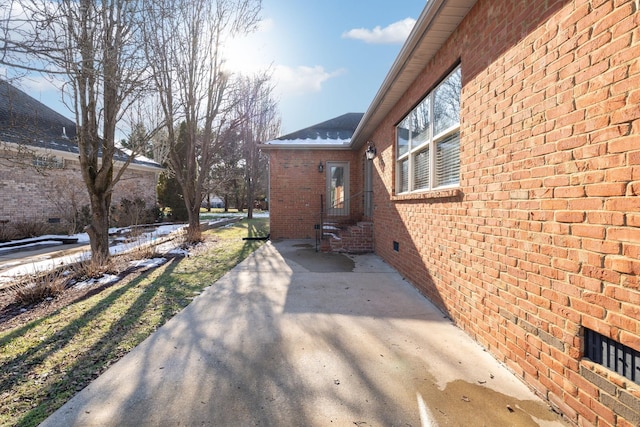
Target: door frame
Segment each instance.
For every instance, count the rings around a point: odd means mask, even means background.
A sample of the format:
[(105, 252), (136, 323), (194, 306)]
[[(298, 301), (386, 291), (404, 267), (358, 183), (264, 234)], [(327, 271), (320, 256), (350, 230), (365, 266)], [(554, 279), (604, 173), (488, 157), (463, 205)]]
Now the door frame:
[(373, 160), (368, 160), (365, 156), (363, 169), (364, 173), (364, 189), (363, 187), (364, 195), (364, 216), (371, 218), (373, 217)]
[[(350, 166), (348, 161), (326, 161), (326, 191), (327, 197), (326, 203), (327, 203), (326, 209), (328, 216), (350, 216)], [(343, 196), (344, 202), (342, 207), (336, 208), (333, 204), (333, 178), (332, 180), (333, 168), (342, 167), (343, 169)]]

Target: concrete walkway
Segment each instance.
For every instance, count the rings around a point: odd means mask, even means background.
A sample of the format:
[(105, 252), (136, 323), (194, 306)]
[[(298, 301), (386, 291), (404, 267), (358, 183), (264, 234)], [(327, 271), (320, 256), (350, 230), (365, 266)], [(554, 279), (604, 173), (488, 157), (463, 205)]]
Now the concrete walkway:
[(512, 374), (469, 338), (376, 255), (351, 256), (316, 253), (312, 242), (304, 241), (269, 242), (200, 295), (190, 305), (46, 420), (42, 426), (176, 426), (180, 425), (247, 426), (549, 426), (564, 424)]

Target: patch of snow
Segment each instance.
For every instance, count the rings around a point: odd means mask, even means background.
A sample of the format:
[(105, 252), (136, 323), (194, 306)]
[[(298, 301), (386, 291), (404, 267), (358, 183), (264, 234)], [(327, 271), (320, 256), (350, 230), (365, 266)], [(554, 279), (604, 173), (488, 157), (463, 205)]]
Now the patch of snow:
[(120, 280), (119, 276), (106, 274), (101, 277), (96, 279), (92, 278), (85, 281), (79, 282), (74, 285), (75, 288), (82, 289), (98, 285), (106, 285), (110, 284), (115, 283)]
[(325, 230), (339, 230), (341, 229), (335, 226), (328, 225), (324, 225), (323, 228)]
[[(154, 160), (150, 158), (139, 153), (133, 156), (135, 160), (151, 163), (160, 166), (160, 164)], [(122, 146), (121, 144), (117, 143), (117, 148), (123, 152), (128, 156), (131, 157), (133, 153), (133, 151), (132, 150)]]
[(137, 268), (148, 267), (157, 267), (165, 263), (168, 260), (165, 258), (151, 258), (153, 259), (149, 259), (135, 260), (130, 262), (130, 265)]
[(187, 250), (179, 248), (175, 248), (170, 250), (166, 253), (169, 255), (179, 256), (183, 256), (185, 257), (189, 255), (189, 253)]
[(70, 237), (76, 238), (78, 239), (78, 243), (88, 243), (90, 242), (89, 235), (86, 233), (78, 233), (80, 234), (75, 234)]
[(265, 145), (277, 146), (278, 145), (299, 145), (303, 146), (312, 145), (331, 145), (348, 146), (352, 140), (348, 139), (287, 139), (285, 140), (275, 140), (267, 142)]
[(17, 277), (21, 276), (38, 274), (49, 271), (59, 266), (75, 263), (90, 259), (90, 251), (81, 253), (52, 259), (48, 259), (40, 261), (35, 261), (28, 264), (23, 264), (3, 271), (0, 277), (0, 284), (11, 282)]
[[(44, 241), (39, 241), (31, 243), (26, 243), (19, 245), (20, 249), (25, 248), (35, 248), (39, 246), (46, 245), (51, 246), (58, 245), (62, 245), (63, 243), (59, 241), (51, 240), (42, 240)], [(0, 254), (7, 252), (15, 251), (17, 247), (0, 247)]]
[(156, 228), (153, 234), (157, 236), (163, 236), (168, 235), (175, 231), (179, 230), (186, 227), (186, 225), (184, 224), (173, 224), (169, 225), (163, 225)]
[(69, 236), (55, 235), (44, 235), (36, 237), (16, 240), (11, 240), (11, 243), (22, 244), (36, 243), (42, 240), (61, 238), (69, 238)]
[[(16, 277), (28, 275), (32, 275), (48, 271), (62, 265), (71, 264), (91, 259), (91, 250), (83, 252), (52, 259), (47, 259), (36, 261), (26, 264), (18, 265), (15, 267), (4, 270), (0, 275), (0, 284), (13, 281)], [(132, 249), (142, 244), (154, 241), (160, 237), (164, 237), (184, 227), (184, 224), (174, 224), (170, 225), (164, 225), (159, 227), (151, 233), (145, 233), (138, 237), (135, 241), (126, 243), (119, 243), (110, 247), (110, 254), (113, 255), (122, 253)], [(89, 238), (87, 233), (80, 233), (70, 236), (52, 236), (55, 237), (67, 237), (77, 238), (79, 243), (89, 243)], [(109, 229), (112, 232), (122, 229)], [(29, 239), (22, 239), (28, 242)], [(52, 237), (50, 236), (41, 236), (44, 237)]]

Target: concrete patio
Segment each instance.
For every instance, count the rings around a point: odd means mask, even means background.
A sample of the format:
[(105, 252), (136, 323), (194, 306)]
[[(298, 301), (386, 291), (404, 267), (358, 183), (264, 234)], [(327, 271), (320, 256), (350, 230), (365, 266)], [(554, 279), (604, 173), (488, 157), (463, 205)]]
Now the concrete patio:
[(313, 241), (269, 242), (200, 295), (190, 305), (46, 420), (42, 426), (100, 426), (189, 425), (240, 426), (545, 426), (564, 425), (556, 414), (506, 369), (453, 324), (445, 316), (375, 254), (351, 256), (315, 252)]

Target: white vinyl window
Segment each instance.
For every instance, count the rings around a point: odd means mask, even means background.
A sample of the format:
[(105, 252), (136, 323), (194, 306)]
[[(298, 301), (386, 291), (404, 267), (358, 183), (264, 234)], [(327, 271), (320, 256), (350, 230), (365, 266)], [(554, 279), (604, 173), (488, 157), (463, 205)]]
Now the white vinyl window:
[(460, 151), (460, 115), (461, 69), (458, 67), (450, 74), (415, 107), (396, 127), (396, 190), (398, 194), (424, 191), (459, 185)]
[(53, 156), (40, 156), (34, 155), (32, 162), (33, 166), (37, 168), (64, 169), (64, 159)]

